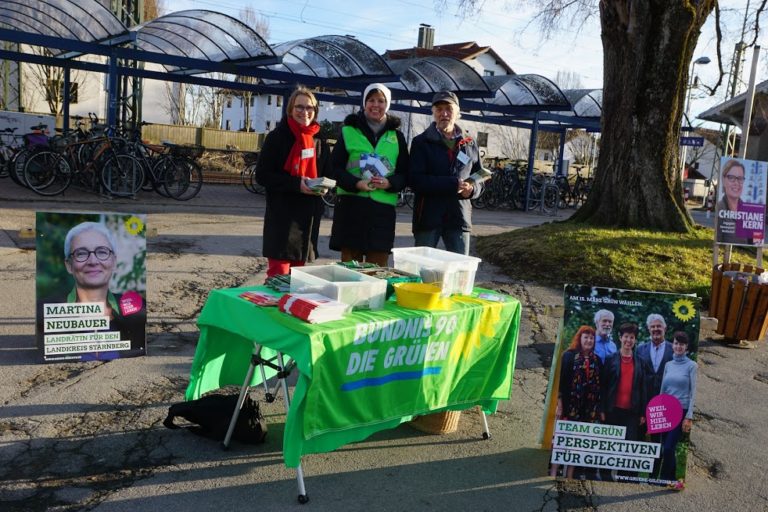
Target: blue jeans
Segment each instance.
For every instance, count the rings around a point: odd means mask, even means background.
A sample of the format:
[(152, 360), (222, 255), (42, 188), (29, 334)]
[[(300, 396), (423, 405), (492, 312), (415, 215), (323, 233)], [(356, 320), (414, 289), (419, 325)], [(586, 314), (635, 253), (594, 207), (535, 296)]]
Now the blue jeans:
[(470, 239), (470, 232), (464, 232), (461, 228), (438, 228), (430, 230), (420, 231), (414, 232), (415, 246), (424, 246), (436, 248), (441, 237), (447, 251), (465, 255), (469, 255)]

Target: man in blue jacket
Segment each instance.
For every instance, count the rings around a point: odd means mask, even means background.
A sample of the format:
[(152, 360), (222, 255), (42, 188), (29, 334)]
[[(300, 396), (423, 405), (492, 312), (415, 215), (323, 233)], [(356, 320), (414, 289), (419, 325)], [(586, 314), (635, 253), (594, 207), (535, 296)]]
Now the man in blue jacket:
[(460, 114), (459, 100), (453, 92), (442, 91), (435, 94), (432, 101), (433, 122), (424, 132), (414, 138), (411, 147), (409, 184), (415, 195), (412, 227), (416, 246), (436, 247), (441, 237), (447, 251), (468, 255), (471, 229), (471, 199), (479, 197), (482, 192), (482, 184), (469, 179), (471, 174), (481, 170), (480, 154), (477, 143), (456, 124)]

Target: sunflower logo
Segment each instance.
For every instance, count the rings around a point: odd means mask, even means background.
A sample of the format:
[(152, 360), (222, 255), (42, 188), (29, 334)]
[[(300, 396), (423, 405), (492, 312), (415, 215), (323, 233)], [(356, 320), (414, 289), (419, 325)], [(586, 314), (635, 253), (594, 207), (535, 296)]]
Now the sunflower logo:
[(126, 219), (124, 223), (126, 231), (132, 235), (137, 235), (142, 232), (144, 228), (144, 224), (141, 219), (135, 216), (132, 216)]
[(678, 299), (672, 306), (672, 311), (676, 318), (684, 322), (693, 319), (696, 313), (695, 307), (692, 301), (688, 299)]

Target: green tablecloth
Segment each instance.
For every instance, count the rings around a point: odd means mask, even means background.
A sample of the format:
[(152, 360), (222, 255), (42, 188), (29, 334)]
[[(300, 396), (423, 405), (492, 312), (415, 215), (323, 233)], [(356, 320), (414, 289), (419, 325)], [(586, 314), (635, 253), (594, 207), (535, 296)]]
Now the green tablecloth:
[[(268, 348), (262, 355), (279, 351), (295, 360), (299, 374), (286, 422), (283, 451), (286, 466), (297, 467), (303, 454), (331, 451), (345, 444), (361, 440), (380, 430), (392, 428), (416, 415), (443, 410), (460, 410), (480, 404), (486, 412), (495, 412), (498, 401), (510, 398), (516, 353), (521, 307), (519, 301), (504, 295), (502, 303), (467, 296), (453, 296), (448, 310), (430, 312), (402, 308), (390, 301), (379, 311), (357, 311), (340, 320), (321, 324), (310, 324), (280, 312), (276, 307), (259, 307), (239, 297), (244, 290), (269, 291), (264, 287), (212, 290), (197, 322), (201, 332), (185, 397), (189, 400), (226, 385), (241, 385), (249, 365), (254, 342)], [(259, 384), (261, 376), (257, 370), (252, 385)]]

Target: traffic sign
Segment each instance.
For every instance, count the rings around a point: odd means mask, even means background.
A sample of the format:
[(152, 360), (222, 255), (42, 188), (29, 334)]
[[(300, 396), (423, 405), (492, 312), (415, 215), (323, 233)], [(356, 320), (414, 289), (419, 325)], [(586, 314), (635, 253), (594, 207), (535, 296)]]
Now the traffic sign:
[(704, 143), (704, 137), (686, 136), (680, 136), (680, 146), (687, 146), (702, 147)]

